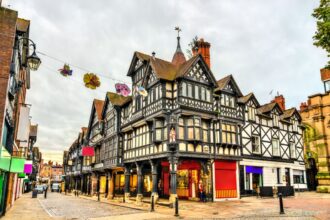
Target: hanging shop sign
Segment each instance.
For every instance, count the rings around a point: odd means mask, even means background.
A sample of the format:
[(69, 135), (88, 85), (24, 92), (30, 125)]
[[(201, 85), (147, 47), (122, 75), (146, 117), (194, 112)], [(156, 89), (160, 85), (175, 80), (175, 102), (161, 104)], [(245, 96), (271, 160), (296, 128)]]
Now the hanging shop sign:
[(86, 146), (82, 147), (82, 156), (94, 156), (94, 147), (89, 146)]
[(30, 108), (26, 106), (22, 105), (24, 106), (20, 106), (19, 121), (18, 129), (17, 134), (17, 140), (24, 142), (28, 142), (30, 129), (30, 122), (29, 118)]
[(24, 173), (27, 174), (31, 174), (32, 172), (32, 160), (26, 160), (24, 167)]
[(23, 173), (24, 171), (25, 159), (23, 158), (12, 157), (10, 167), (10, 172), (15, 173)]
[(10, 165), (11, 156), (9, 152), (8, 152), (4, 146), (1, 146), (0, 149), (1, 149), (0, 154), (0, 169), (7, 171), (9, 171)]
[(246, 166), (246, 173), (261, 174), (263, 173), (263, 171), (262, 167), (248, 166)]

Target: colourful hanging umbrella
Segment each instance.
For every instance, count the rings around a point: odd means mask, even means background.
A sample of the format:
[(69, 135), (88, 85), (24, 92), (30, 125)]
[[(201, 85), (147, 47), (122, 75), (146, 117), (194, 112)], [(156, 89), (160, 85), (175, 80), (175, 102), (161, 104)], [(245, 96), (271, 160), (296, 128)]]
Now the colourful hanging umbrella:
[(71, 76), (73, 72), (73, 70), (71, 70), (70, 66), (68, 64), (64, 64), (63, 68), (58, 70), (60, 71), (60, 72), (63, 76), (68, 77), (66, 76)]
[(83, 80), (85, 84), (86, 87), (91, 89), (95, 89), (101, 85), (101, 83), (98, 76), (96, 74), (92, 73), (86, 73), (83, 78)]
[(120, 83), (116, 83), (115, 86), (116, 91), (117, 93), (126, 97), (131, 93), (131, 91), (129, 87), (125, 84)]

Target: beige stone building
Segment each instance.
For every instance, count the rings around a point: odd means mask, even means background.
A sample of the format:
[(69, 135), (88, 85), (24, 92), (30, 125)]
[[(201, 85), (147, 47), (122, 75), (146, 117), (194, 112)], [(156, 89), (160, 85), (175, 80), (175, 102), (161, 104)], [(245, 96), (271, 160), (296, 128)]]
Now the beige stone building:
[[(309, 188), (314, 188), (317, 181), (318, 183), (316, 190), (319, 192), (326, 192), (330, 193), (330, 91), (327, 85), (330, 81), (330, 69), (326, 71), (321, 70), (321, 76), (324, 83), (325, 93), (312, 95), (308, 97), (307, 103), (301, 103), (300, 112), (303, 122), (306, 126), (305, 133), (305, 157), (307, 165), (307, 174), (309, 181)], [(313, 174), (315, 177), (315, 173), (317, 178), (313, 179)], [(326, 77), (327, 74), (329, 77)]]

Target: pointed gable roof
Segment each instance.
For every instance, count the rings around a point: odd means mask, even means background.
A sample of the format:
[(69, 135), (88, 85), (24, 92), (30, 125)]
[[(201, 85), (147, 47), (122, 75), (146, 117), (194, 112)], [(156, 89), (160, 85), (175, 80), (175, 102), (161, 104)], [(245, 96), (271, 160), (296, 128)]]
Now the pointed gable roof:
[(257, 106), (261, 106), (260, 105), (253, 92), (250, 92), (250, 93), (246, 95), (239, 98), (238, 97), (238, 102), (245, 104), (249, 102), (251, 99), (254, 100), (254, 101)]
[(121, 106), (132, 100), (132, 97), (130, 96), (125, 97), (125, 96), (120, 95), (116, 93), (111, 92), (107, 92), (107, 96), (110, 101), (113, 105), (120, 106)]
[(280, 113), (281, 115), (283, 112), (278, 104), (279, 103), (273, 102), (265, 104), (261, 106), (256, 110), (261, 114), (266, 114), (270, 112), (274, 109), (276, 108)]
[(283, 113), (280, 118), (283, 119), (287, 119), (291, 118), (294, 114), (296, 114), (298, 118), (298, 120), (301, 120), (301, 117), (299, 113), (296, 108), (293, 107), (293, 108), (288, 109), (283, 111)]
[(99, 121), (102, 120), (102, 111), (104, 103), (104, 101), (102, 100), (94, 99), (93, 103), (96, 111), (97, 115)]
[(153, 70), (157, 78), (172, 81), (183, 76), (188, 73), (188, 72), (193, 65), (200, 60), (204, 65), (208, 72), (210, 72), (211, 80), (216, 85), (216, 81), (213, 75), (200, 54), (198, 54), (194, 56), (188, 60), (178, 65), (174, 65), (173, 63), (139, 52), (135, 52), (127, 75), (131, 76), (134, 70), (134, 64), (136, 61), (138, 59), (144, 62), (149, 64)]
[(239, 96), (243, 96), (243, 95), (238, 86), (233, 76), (232, 75), (232, 74), (229, 75), (217, 81), (217, 85), (219, 86), (215, 89), (215, 92), (222, 90), (224, 90), (229, 83), (231, 82), (237, 92), (237, 93)]

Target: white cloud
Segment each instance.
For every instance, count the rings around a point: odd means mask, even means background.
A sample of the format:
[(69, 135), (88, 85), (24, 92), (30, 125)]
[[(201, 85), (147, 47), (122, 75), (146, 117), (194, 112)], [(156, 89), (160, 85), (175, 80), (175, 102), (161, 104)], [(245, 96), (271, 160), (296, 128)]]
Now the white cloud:
[[(37, 44), (37, 49), (48, 54), (98, 73), (105, 74), (115, 78), (129, 81), (126, 75), (134, 50), (149, 53), (155, 51), (157, 56), (171, 61), (176, 45), (176, 34), (173, 29), (178, 24), (182, 29), (182, 46), (186, 49), (189, 42), (196, 34), (211, 43), (211, 56), (212, 70), (217, 79), (233, 73), (243, 93), (254, 92), (261, 103), (268, 102), (271, 98), (268, 94), (272, 89), (285, 95), (288, 106), (297, 106), (311, 94), (322, 91), (322, 85), (319, 78), (319, 70), (326, 62), (326, 53), (312, 45), (312, 37), (315, 31), (316, 22), (311, 15), (313, 8), (317, 7), (319, 1), (307, 1), (303, 4), (298, 0), (265, 1), (261, 0), (211, 1), (194, 0), (178, 1), (133, 1), (107, 0), (91, 1), (84, 0), (68, 1), (63, 0), (53, 1), (36, 0), (22, 1), (6, 0), (6, 4), (19, 11), (19, 16), (31, 20), (31, 31), (30, 36)], [(61, 151), (68, 148), (77, 136), (82, 126), (87, 126), (93, 98), (105, 99), (105, 91), (113, 90), (114, 81), (102, 78), (102, 87), (96, 91), (87, 90), (81, 83), (83, 71), (74, 68), (74, 77), (67, 79), (55, 72), (60, 68), (61, 64), (41, 55), (43, 62), (39, 71), (31, 73), (32, 80), (31, 89), (28, 93), (28, 102), (33, 105), (31, 111), (34, 122), (40, 124), (37, 144), (41, 150)]]

